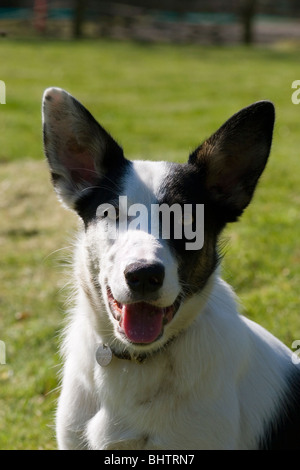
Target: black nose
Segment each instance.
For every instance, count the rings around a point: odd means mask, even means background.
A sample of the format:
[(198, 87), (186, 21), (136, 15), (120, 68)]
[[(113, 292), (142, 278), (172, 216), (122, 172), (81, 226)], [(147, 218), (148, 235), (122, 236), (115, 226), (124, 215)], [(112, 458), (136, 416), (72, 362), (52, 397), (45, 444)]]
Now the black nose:
[(139, 261), (140, 262), (135, 262), (128, 265), (125, 270), (124, 273), (126, 281), (131, 290), (140, 293), (144, 294), (154, 292), (158, 290), (162, 286), (164, 278), (165, 272), (164, 266), (159, 263), (150, 263)]

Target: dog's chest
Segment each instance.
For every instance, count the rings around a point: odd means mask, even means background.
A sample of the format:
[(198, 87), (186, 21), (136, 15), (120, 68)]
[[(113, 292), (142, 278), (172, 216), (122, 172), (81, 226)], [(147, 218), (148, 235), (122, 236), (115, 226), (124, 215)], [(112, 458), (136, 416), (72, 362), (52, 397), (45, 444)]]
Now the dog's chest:
[[(148, 449), (171, 448), (190, 448), (194, 446), (191, 440), (193, 423), (195, 423), (192, 397), (193, 393), (192, 386), (187, 380), (178, 380), (178, 372), (174, 368), (170, 359), (166, 357), (157, 366), (145, 364), (133, 364), (127, 361), (114, 361), (118, 364), (112, 364), (110, 369), (98, 369), (96, 379), (99, 385), (99, 397), (101, 404), (99, 411), (92, 421), (100, 438), (102, 449)], [(185, 429), (189, 426), (188, 433)], [(188, 442), (184, 442), (188, 438)]]

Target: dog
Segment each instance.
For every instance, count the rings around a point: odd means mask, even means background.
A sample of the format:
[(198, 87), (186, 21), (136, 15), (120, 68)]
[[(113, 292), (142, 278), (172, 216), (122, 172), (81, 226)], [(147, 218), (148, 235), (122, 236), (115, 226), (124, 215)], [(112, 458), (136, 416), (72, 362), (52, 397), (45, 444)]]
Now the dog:
[[(78, 214), (82, 227), (79, 233), (74, 254), (74, 299), (63, 341), (62, 353), (64, 358), (61, 393), (59, 399), (56, 420), (58, 445), (60, 449), (126, 450), (251, 449), (299, 449), (300, 409), (300, 373), (289, 349), (270, 333), (238, 312), (238, 303), (232, 290), (220, 277), (219, 237), (226, 224), (237, 220), (249, 204), (270, 152), (275, 115), (273, 103), (266, 101), (259, 101), (237, 112), (191, 154), (185, 164), (162, 161), (127, 160), (117, 142), (73, 96), (59, 88), (47, 88), (43, 98), (43, 130), (45, 154), (48, 160), (54, 187), (61, 202)], [(170, 216), (169, 237), (163, 237), (161, 212), (158, 219), (136, 220), (136, 208), (163, 207), (189, 208), (178, 222)], [(176, 237), (174, 225), (189, 226), (196, 239), (196, 207), (204, 208), (202, 231), (195, 250), (187, 231)], [(152, 229), (156, 223), (156, 234)]]

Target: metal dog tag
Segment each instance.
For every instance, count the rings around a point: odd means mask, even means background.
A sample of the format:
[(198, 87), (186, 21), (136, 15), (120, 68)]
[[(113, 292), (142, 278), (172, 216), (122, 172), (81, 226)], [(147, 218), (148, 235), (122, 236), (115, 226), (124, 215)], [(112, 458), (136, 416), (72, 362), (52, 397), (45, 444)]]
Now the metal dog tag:
[(112, 352), (108, 345), (102, 344), (100, 344), (96, 352), (96, 359), (99, 365), (103, 367), (105, 367), (109, 365), (112, 359)]

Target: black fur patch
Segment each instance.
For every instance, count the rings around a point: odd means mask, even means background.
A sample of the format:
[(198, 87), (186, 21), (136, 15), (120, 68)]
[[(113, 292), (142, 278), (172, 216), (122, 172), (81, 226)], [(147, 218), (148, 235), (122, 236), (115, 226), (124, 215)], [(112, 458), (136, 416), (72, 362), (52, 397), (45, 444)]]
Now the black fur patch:
[(166, 203), (170, 206), (177, 203), (183, 206), (183, 204), (192, 204), (194, 208), (196, 204), (204, 204), (204, 246), (199, 250), (186, 250), (185, 245), (187, 241), (185, 238), (179, 239), (170, 238), (169, 244), (179, 264), (179, 278), (185, 296), (190, 296), (198, 292), (203, 288), (212, 272), (215, 270), (219, 260), (219, 256), (217, 250), (217, 241), (220, 233), (225, 224), (225, 221), (216, 204), (211, 201), (210, 196), (205, 187), (204, 181), (205, 177), (205, 166), (188, 164), (180, 165), (175, 163), (172, 169), (169, 173), (160, 190), (158, 198), (160, 204)]
[(119, 163), (119, 164), (109, 169), (105, 176), (99, 179), (98, 183), (84, 191), (80, 197), (76, 202), (75, 208), (77, 212), (83, 220), (86, 228), (95, 219), (97, 209), (100, 204), (107, 203), (111, 203), (114, 201), (118, 201), (118, 197), (124, 194), (124, 182), (126, 178), (126, 174), (130, 169), (132, 163), (124, 158)]
[(266, 436), (260, 440), (259, 447), (262, 450), (300, 450), (300, 371), (299, 366), (294, 366), (287, 379), (288, 391), (286, 395), (282, 400), (277, 414), (268, 425), (266, 425), (264, 434)]

